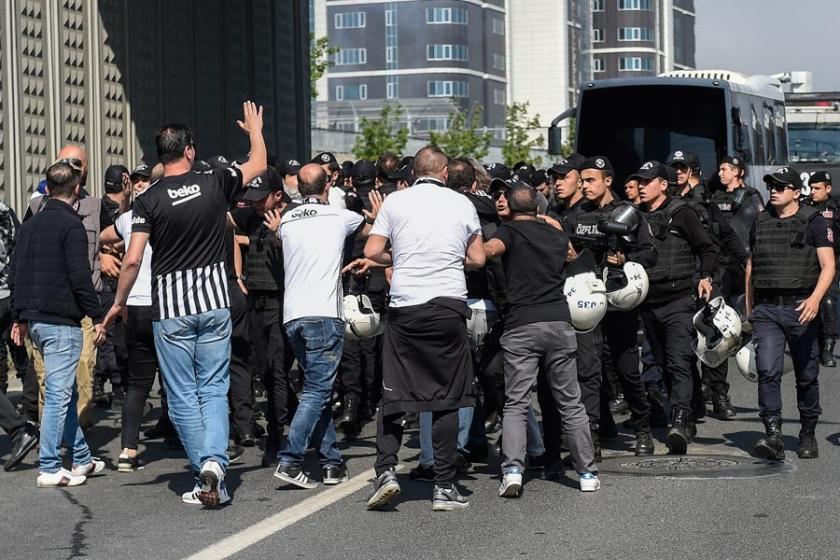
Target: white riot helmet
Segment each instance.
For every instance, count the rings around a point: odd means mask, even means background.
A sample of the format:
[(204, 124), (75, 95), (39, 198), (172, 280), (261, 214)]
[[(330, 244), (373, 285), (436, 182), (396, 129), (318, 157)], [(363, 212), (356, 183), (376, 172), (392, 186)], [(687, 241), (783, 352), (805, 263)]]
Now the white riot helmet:
[(730, 355), (738, 349), (741, 339), (742, 323), (738, 312), (726, 304), (722, 297), (717, 297), (708, 302), (704, 307), (694, 315), (693, 323), (697, 332), (697, 340), (692, 343), (695, 353), (702, 362), (708, 366), (715, 367), (727, 360)]
[[(758, 383), (758, 377), (755, 354), (755, 347), (752, 340), (742, 347), (735, 355), (737, 367), (740, 373), (749, 381), (754, 383)], [(784, 353), (784, 361), (782, 374), (785, 375), (794, 371), (792, 358), (786, 350)]]
[(384, 323), (382, 323), (379, 313), (374, 310), (370, 301), (367, 295), (346, 295), (343, 300), (343, 316), (345, 323), (345, 331), (347, 338), (353, 340), (370, 338), (381, 334), (384, 330)]
[(643, 266), (634, 262), (625, 262), (621, 270), (605, 266), (603, 273), (603, 281), (607, 291), (606, 295), (610, 308), (621, 310), (631, 310), (643, 302), (647, 295), (649, 286), (649, 279)]
[(583, 249), (577, 259), (567, 265), (566, 270), (567, 277), (564, 286), (563, 291), (567, 301), (573, 327), (579, 333), (589, 332), (595, 328), (604, 316), (607, 310), (606, 290), (603, 281), (597, 278), (595, 271), (596, 266), (594, 257), (588, 249)]

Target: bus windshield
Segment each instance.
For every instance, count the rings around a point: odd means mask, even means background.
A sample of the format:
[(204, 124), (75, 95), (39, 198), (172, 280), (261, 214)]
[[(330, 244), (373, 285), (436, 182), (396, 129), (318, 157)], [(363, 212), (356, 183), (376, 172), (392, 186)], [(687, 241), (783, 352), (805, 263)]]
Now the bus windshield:
[(788, 123), (788, 132), (790, 151), (791, 162), (814, 163), (840, 163), (840, 123), (824, 124)]
[(664, 162), (675, 149), (693, 152), (698, 156), (707, 175), (717, 169), (717, 162), (727, 151), (727, 133), (725, 91), (719, 88), (675, 85), (636, 85), (583, 90), (579, 107), (577, 151), (588, 156), (607, 155), (613, 164), (617, 180), (621, 180), (637, 170), (643, 162), (654, 159)]

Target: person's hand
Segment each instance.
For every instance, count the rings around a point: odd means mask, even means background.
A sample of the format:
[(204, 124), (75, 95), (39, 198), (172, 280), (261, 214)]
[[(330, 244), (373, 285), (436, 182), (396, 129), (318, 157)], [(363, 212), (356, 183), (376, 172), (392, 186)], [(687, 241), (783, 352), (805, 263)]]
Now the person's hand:
[(95, 333), (94, 338), (94, 344), (97, 346), (101, 346), (105, 342), (106, 336), (106, 330), (107, 329), (103, 328), (104, 322), (102, 323), (94, 325), (94, 329)]
[(341, 270), (341, 274), (352, 273), (357, 276), (361, 276), (367, 273), (371, 268), (375, 266), (375, 263), (369, 259), (365, 258), (359, 258), (350, 263)]
[(575, 261), (578, 257), (579, 256), (577, 252), (571, 243), (569, 243), (568, 246), (567, 254), (566, 258), (566, 262), (570, 262)]
[(102, 274), (110, 278), (118, 278), (121, 270), (121, 260), (116, 256), (106, 253), (100, 253), (100, 266)]
[(606, 261), (608, 265), (617, 266), (622, 266), (626, 262), (626, 258), (622, 251), (617, 251), (615, 252), (609, 252), (607, 255)]
[(94, 326), (96, 332), (95, 343), (98, 346), (104, 342), (107, 328), (119, 318), (123, 318), (124, 322), (127, 318), (127, 309), (125, 306), (114, 303), (109, 310), (105, 318), (101, 323)]
[(261, 106), (257, 107), (255, 103), (251, 101), (247, 101), (243, 103), (243, 121), (237, 121), (238, 126), (246, 133), (249, 134), (257, 131), (261, 131), (263, 127), (263, 107)]
[(562, 224), (557, 220), (547, 215), (543, 214), (540, 214), (536, 216), (537, 219), (542, 221), (558, 230), (563, 231)]
[(805, 325), (814, 319), (817, 315), (821, 301), (816, 300), (812, 297), (809, 297), (802, 302), (796, 309), (797, 311), (801, 311), (799, 318), (800, 324)]
[(711, 279), (708, 278), (704, 278), (699, 281), (698, 288), (698, 296), (706, 301), (708, 301), (711, 297), (713, 289)]
[(372, 189), (368, 195), (368, 199), (370, 203), (371, 207), (371, 211), (363, 210), (364, 215), (371, 220), (375, 220), (378, 213), (381, 208), (383, 202), (383, 198), (381, 193), (374, 189)]
[(237, 283), (243, 294), (247, 296), (248, 295), (248, 291), (246, 286), (242, 278), (237, 278)]
[(264, 223), (265, 227), (274, 233), (278, 232), (279, 227), (282, 217), (282, 211), (274, 209), (276, 210), (270, 210), (265, 213), (264, 219)]
[(14, 322), (12, 326), (11, 333), (11, 339), (14, 344), (18, 346), (23, 346), (26, 338), (28, 334), (28, 323), (24, 322)]

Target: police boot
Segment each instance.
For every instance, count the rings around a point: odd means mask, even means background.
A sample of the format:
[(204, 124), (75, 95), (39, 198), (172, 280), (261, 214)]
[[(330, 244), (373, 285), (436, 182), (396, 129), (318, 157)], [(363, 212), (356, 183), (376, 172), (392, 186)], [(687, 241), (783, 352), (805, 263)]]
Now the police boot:
[(763, 459), (774, 461), (784, 461), (785, 457), (781, 428), (782, 421), (781, 417), (777, 416), (763, 419), (766, 431), (766, 436), (760, 439), (756, 445), (754, 451), (755, 455)]
[(836, 340), (833, 338), (824, 338), (822, 346), (822, 351), (820, 355), (820, 365), (827, 367), (835, 367), (837, 364), (834, 358), (833, 353)]
[(637, 427), (636, 435), (635, 456), (646, 456), (653, 455), (655, 448), (649, 424), (645, 422)]
[(819, 455), (818, 445), (815, 436), (815, 431), (817, 423), (817, 419), (801, 419), (801, 430), (799, 436), (799, 447), (797, 451), (797, 456), (801, 459), (817, 458)]
[(727, 393), (723, 392), (716, 392), (713, 397), (713, 412), (716, 417), (721, 420), (731, 420), (735, 417), (737, 413)]
[(344, 407), (343, 414), (339, 422), (339, 428), (343, 430), (347, 434), (357, 434), (359, 431), (359, 423), (358, 416), (359, 400), (357, 396), (349, 393), (345, 395), (344, 402)]
[(671, 427), (668, 432), (667, 439), (667, 445), (669, 449), (669, 454), (676, 455), (682, 455), (686, 453), (688, 444), (691, 438), (689, 430), (689, 411), (685, 409), (674, 409), (672, 412), (672, 418)]

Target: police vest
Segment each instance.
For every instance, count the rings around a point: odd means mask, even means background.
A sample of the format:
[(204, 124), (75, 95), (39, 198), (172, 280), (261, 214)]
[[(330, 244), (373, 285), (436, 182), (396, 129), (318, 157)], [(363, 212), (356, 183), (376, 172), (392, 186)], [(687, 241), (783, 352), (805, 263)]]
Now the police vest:
[(274, 234), (262, 224), (255, 231), (249, 235), (249, 243), (247, 257), (245, 262), (246, 284), (249, 290), (260, 291), (270, 291), (274, 292), (283, 289), (283, 260), (279, 241)]
[[(573, 233), (578, 236), (583, 236), (606, 240), (606, 235), (598, 230), (598, 223), (609, 216), (610, 207), (601, 208), (597, 208), (587, 204), (586, 211), (582, 211), (576, 216)], [(606, 255), (604, 252), (586, 244), (572, 241), (576, 251), (580, 252), (584, 247), (588, 247), (600, 268)]]
[(766, 211), (759, 214), (756, 223), (755, 241), (752, 250), (752, 266), (753, 284), (757, 290), (779, 290), (809, 292), (815, 287), (821, 270), (815, 247), (806, 243), (807, 225), (818, 212), (813, 208), (802, 206), (792, 217), (781, 219), (773, 211)]
[(656, 265), (647, 269), (647, 273), (651, 282), (659, 282), (689, 278), (694, 274), (696, 267), (696, 258), (690, 246), (680, 231), (672, 227), (673, 216), (680, 211), (691, 211), (689, 205), (681, 199), (670, 198), (664, 206), (646, 215), (653, 235), (653, 241), (658, 253)]
[(840, 206), (834, 199), (830, 199), (821, 203), (814, 204), (810, 205), (816, 210), (821, 213), (831, 229), (834, 235), (834, 239), (833, 243), (835, 250), (836, 256), (840, 256), (839, 248), (840, 250)]
[[(711, 203), (716, 204), (722, 213), (724, 218), (738, 236), (746, 250), (749, 250), (749, 233), (751, 226), (754, 222), (758, 213), (756, 199), (760, 198), (758, 192), (753, 188), (744, 186), (729, 193), (723, 186), (711, 195)], [(726, 267), (734, 264), (734, 257), (727, 252), (722, 252), (719, 257), (719, 264)], [(740, 203), (734, 201), (734, 196), (740, 188), (744, 188), (744, 196)]]
[[(74, 208), (82, 220), (87, 236), (87, 252), (92, 274), (92, 282), (97, 293), (103, 289), (100, 266), (99, 253), (100, 216), (102, 203), (100, 198), (92, 196), (86, 196), (77, 201)], [(37, 196), (30, 201), (29, 208), (33, 215), (41, 210), (46, 200), (43, 196)]]

